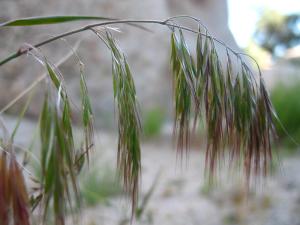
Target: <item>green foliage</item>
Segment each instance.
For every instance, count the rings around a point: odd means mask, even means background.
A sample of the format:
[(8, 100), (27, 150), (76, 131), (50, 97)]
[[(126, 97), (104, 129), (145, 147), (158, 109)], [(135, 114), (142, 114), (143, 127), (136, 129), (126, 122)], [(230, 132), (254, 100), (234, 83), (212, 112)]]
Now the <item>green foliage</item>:
[(147, 139), (157, 137), (160, 133), (162, 127), (165, 120), (165, 115), (162, 109), (158, 108), (153, 108), (146, 112), (143, 118), (143, 133), (145, 138)]
[(300, 30), (299, 26), (300, 22), (300, 14), (283, 15), (275, 11), (269, 10), (263, 11), (263, 13), (258, 23), (258, 27), (255, 33), (254, 39), (257, 44), (276, 56), (280, 53), (278, 50), (284, 50), (287, 48), (295, 46), (300, 43)]
[(281, 123), (276, 122), (276, 126), (278, 131), (279, 142), (286, 148), (294, 149), (297, 147), (293, 141), (293, 137), (299, 144), (300, 140), (300, 102), (299, 98), (300, 82), (297, 81), (292, 84), (279, 84), (274, 88), (273, 88), (271, 93), (271, 97), (274, 107), (277, 112), (278, 116), (280, 119)]

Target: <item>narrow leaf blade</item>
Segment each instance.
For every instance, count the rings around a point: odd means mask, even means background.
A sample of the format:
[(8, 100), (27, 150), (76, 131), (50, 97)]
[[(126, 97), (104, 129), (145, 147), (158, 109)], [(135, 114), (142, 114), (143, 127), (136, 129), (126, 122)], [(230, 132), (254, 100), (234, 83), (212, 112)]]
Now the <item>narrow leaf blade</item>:
[(105, 17), (89, 16), (52, 16), (48, 17), (31, 17), (13, 20), (8, 21), (1, 24), (0, 23), (0, 27), (20, 26), (26, 26), (45, 25), (54, 24), (70, 22), (78, 21), (91, 20), (116, 20), (114, 19)]

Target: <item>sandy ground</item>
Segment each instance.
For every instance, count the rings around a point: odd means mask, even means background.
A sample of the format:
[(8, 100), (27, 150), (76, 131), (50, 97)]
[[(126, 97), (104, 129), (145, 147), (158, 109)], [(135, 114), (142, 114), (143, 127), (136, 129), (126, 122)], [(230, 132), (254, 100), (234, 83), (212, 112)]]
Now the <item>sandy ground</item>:
[[(251, 189), (249, 194), (245, 195), (242, 173), (230, 172), (226, 166), (220, 169), (215, 186), (209, 186), (204, 174), (204, 154), (194, 149), (190, 151), (188, 159), (181, 161), (176, 158), (176, 153), (169, 142), (161, 142), (153, 144), (147, 144), (143, 146), (142, 166), (142, 187), (140, 201), (144, 198), (154, 181), (158, 177), (158, 182), (141, 218), (135, 220), (134, 224), (193, 225), (219, 225), (234, 224), (257, 225), (300, 225), (300, 156), (282, 159), (280, 164), (268, 178), (258, 183)], [(81, 218), (83, 223), (89, 225), (121, 225), (129, 224), (130, 206), (128, 199), (120, 198), (110, 199), (108, 204), (95, 207), (84, 210)], [(113, 148), (102, 151), (110, 152), (106, 154), (101, 153), (101, 158), (107, 158), (114, 164), (115, 152)], [(110, 146), (116, 146), (113, 142)]]

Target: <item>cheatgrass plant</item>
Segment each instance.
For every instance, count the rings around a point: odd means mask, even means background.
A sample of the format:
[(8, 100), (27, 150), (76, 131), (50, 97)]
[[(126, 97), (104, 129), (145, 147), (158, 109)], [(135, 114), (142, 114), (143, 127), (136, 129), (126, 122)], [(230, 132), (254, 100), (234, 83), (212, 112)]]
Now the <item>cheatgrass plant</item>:
[[(78, 178), (82, 168), (88, 161), (90, 149), (94, 147), (94, 116), (85, 79), (84, 67), (79, 58), (79, 78), (81, 98), (81, 106), (75, 109), (81, 109), (82, 126), (84, 133), (81, 146), (75, 146), (73, 131), (73, 113), (75, 106), (68, 94), (62, 74), (40, 51), (40, 47), (68, 36), (86, 31), (93, 31), (107, 47), (112, 59), (112, 79), (118, 129), (117, 166), (125, 191), (132, 197), (132, 219), (137, 207), (141, 172), (141, 154), (140, 139), (142, 130), (134, 81), (126, 55), (118, 45), (113, 35), (116, 28), (112, 28), (108, 25), (125, 24), (147, 30), (146, 25), (153, 24), (164, 26), (170, 31), (171, 41), (171, 65), (173, 88), (174, 114), (174, 133), (179, 155), (188, 154), (190, 135), (201, 121), (206, 125), (207, 141), (205, 165), (210, 178), (214, 176), (216, 168), (225, 155), (229, 154), (230, 163), (242, 163), (248, 184), (253, 176), (266, 175), (272, 159), (271, 141), (275, 134), (274, 121), (278, 119), (274, 111), (262, 78), (259, 67), (252, 57), (257, 66), (257, 70), (251, 69), (243, 58), (245, 54), (236, 52), (220, 40), (214, 38), (198, 19), (187, 16), (172, 17), (164, 21), (154, 20), (122, 20), (102, 17), (80, 16), (57, 16), (19, 19), (2, 23), (0, 27), (45, 25), (82, 20), (106, 20), (57, 35), (34, 45), (21, 48), (15, 53), (0, 61), (0, 67), (24, 54), (32, 55), (44, 67), (47, 74), (38, 81), (45, 80), (45, 96), (40, 115), (40, 178), (30, 177), (36, 183), (33, 191), (28, 194), (22, 173), (25, 168), (21, 167), (13, 150), (13, 138), (2, 138), (1, 145), (0, 172), (0, 224), (30, 224), (30, 210), (40, 210), (44, 222), (49, 220), (59, 225), (64, 225), (67, 212), (76, 212), (80, 211), (81, 199)], [(194, 46), (196, 54), (192, 55), (185, 38), (186, 31), (194, 34), (197, 40)], [(190, 19), (199, 25), (197, 30), (180, 25), (180, 18)], [(227, 54), (226, 64), (221, 63), (216, 45), (223, 46)], [(29, 88), (34, 88), (36, 83)]]

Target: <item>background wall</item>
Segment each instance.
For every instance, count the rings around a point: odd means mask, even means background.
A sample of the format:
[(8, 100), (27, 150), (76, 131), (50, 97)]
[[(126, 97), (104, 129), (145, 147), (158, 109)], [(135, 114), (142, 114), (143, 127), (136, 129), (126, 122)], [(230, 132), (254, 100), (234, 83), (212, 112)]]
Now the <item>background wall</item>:
[[(123, 18), (152, 19), (165, 19), (171, 16), (184, 14), (199, 17), (209, 29), (211, 33), (236, 50), (237, 46), (228, 27), (227, 0), (188, 0), (184, 1), (176, 0), (127, 0), (123, 1), (109, 0), (53, 0), (49, 1), (33, 0), (0, 0), (0, 19), (4, 21), (21, 17), (27, 17), (47, 15), (90, 15)], [(151, 33), (127, 26), (119, 26), (123, 33), (115, 33), (121, 47), (129, 58), (136, 83), (138, 98), (141, 104), (141, 108), (146, 110), (152, 107), (162, 106), (170, 114), (172, 108), (170, 75), (169, 68), (169, 32), (166, 28), (155, 25), (150, 25)], [(85, 64), (86, 74), (95, 112), (100, 118), (98, 124), (110, 127), (113, 120), (113, 106), (110, 55), (106, 48), (98, 38), (90, 32), (83, 33), (66, 39), (72, 46), (78, 39), (82, 40), (78, 53)], [(0, 86), (0, 103), (2, 107), (26, 87), (45, 70), (37, 63), (33, 63), (33, 57), (23, 57), (1, 67)], [(9, 53), (16, 50), (25, 43), (33, 44), (51, 36), (82, 25), (82, 23), (72, 24), (55, 25), (46, 27), (12, 28), (4, 28), (0, 30), (0, 57), (4, 58)], [(63, 64), (60, 68), (66, 80), (67, 85), (74, 99), (79, 99), (78, 76), (79, 67), (75, 65), (77, 61), (73, 58)], [(58, 41), (40, 49), (53, 62), (59, 61), (59, 59), (71, 49), (62, 41)], [(41, 106), (41, 95), (36, 95), (34, 102), (29, 111), (28, 116), (36, 117)], [(20, 104), (10, 109), (10, 113), (17, 113), (22, 105)], [(189, 45), (194, 46), (193, 38), (189, 36)], [(42, 87), (37, 91), (42, 93)], [(185, 24), (189, 22), (181, 21)]]

